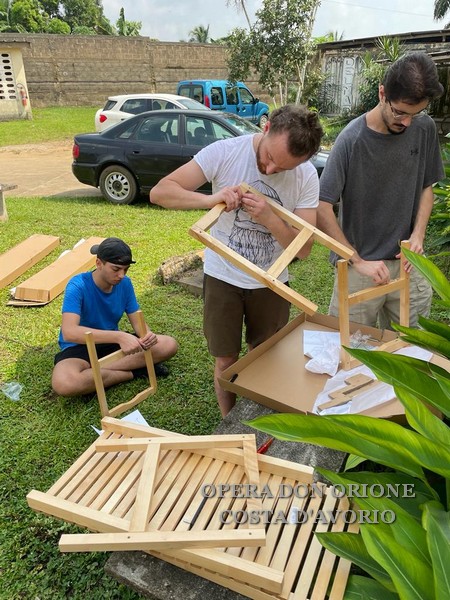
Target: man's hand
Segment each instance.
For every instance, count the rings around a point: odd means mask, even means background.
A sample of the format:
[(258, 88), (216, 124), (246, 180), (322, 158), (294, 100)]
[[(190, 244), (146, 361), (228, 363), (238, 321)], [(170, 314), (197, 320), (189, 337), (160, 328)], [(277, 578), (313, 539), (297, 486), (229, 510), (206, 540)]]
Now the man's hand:
[(241, 204), (253, 221), (261, 224), (267, 226), (271, 218), (275, 216), (271, 208), (264, 198), (258, 195), (247, 192), (242, 196)]
[[(418, 235), (413, 232), (409, 240), (410, 246), (410, 250), (418, 254), (423, 254), (424, 252), (423, 244), (424, 240), (422, 236)], [(408, 261), (405, 261), (405, 265), (404, 268), (406, 272), (410, 273), (413, 267)], [(396, 258), (401, 259), (401, 253), (400, 253), (396, 255)]]
[(143, 349), (139, 339), (133, 335), (129, 333), (121, 331), (123, 332), (118, 332), (118, 338), (117, 343), (119, 343), (121, 349), (125, 355), (134, 354), (143, 351)]
[(242, 192), (239, 186), (230, 186), (222, 189), (218, 192), (214, 194), (210, 197), (211, 201), (211, 206), (214, 206), (222, 202), (226, 204), (226, 212), (238, 209), (241, 205)]
[(360, 258), (356, 259), (352, 257), (352, 267), (361, 275), (367, 276), (371, 278), (374, 285), (382, 285), (390, 282), (390, 273), (387, 267), (383, 261), (367, 261)]
[(150, 331), (148, 331), (146, 335), (142, 338), (138, 338), (141, 346), (144, 351), (149, 349), (158, 343), (158, 339), (156, 334)]

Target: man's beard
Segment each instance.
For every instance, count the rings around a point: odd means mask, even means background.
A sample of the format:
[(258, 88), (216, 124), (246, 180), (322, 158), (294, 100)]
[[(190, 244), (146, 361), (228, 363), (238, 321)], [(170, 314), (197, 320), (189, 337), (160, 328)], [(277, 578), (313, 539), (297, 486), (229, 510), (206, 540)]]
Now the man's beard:
[(262, 140), (262, 138), (256, 149), (256, 157), (257, 167), (260, 172), (261, 173), (265, 175), (266, 173), (266, 169), (264, 165), (262, 164), (260, 154), (260, 147)]
[(395, 130), (391, 129), (387, 124), (386, 126), (389, 132), (390, 133), (394, 135), (399, 135), (403, 134), (406, 130), (407, 129), (404, 125), (402, 130)]

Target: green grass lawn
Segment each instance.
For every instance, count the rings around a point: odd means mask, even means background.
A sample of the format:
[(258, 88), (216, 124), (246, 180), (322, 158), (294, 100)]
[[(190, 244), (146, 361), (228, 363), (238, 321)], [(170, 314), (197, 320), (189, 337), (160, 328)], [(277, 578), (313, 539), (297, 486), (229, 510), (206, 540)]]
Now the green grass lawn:
[(71, 139), (75, 134), (95, 131), (94, 120), (95, 113), (98, 107), (61, 107), (37, 108), (32, 111), (33, 118), (29, 120), (15, 120), (1, 123), (0, 147), (21, 144), (29, 144), (60, 140)]

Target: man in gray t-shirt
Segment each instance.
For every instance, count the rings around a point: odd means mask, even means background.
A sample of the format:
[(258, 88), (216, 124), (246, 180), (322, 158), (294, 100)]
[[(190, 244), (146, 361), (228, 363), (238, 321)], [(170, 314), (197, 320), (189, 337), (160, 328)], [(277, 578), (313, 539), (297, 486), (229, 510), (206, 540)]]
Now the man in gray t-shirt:
[[(431, 100), (442, 95), (444, 87), (438, 82), (437, 70), (432, 60), (425, 53), (414, 53), (402, 57), (389, 68), (379, 89), (379, 103), (375, 108), (351, 122), (337, 138), (320, 181), (320, 201), (317, 227), (354, 250), (349, 271), (349, 293), (375, 285), (381, 285), (400, 275), (399, 244), (401, 240), (409, 240), (413, 251), (422, 253), (426, 228), (434, 201), (432, 185), (444, 176), (436, 127), (432, 119), (423, 112)], [(350, 307), (350, 320), (364, 324), (388, 327), (391, 321), (399, 321), (399, 291)], [(417, 326), (418, 315), (428, 315), (431, 302), (431, 288), (419, 274), (412, 268), (410, 287), (410, 326)], [(338, 315), (337, 282), (335, 286), (329, 314)], [(339, 223), (335, 216), (333, 206), (340, 200)]]

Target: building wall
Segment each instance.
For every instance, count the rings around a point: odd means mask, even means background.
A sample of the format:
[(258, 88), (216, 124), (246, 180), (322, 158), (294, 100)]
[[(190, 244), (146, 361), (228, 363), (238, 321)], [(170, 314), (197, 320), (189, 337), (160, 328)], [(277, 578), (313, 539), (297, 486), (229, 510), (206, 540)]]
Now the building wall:
[[(327, 75), (322, 87), (321, 96), (326, 107), (324, 111), (331, 115), (338, 115), (346, 111), (352, 111), (359, 103), (359, 87), (361, 80), (360, 74), (363, 64), (362, 57), (368, 52), (378, 54), (379, 52), (376, 46), (376, 38), (364, 38), (366, 39), (326, 43), (319, 46), (322, 59), (322, 71)], [(425, 51), (435, 60), (438, 69), (440, 81), (444, 85), (445, 93), (441, 99), (434, 101), (431, 108), (434, 116), (440, 118), (448, 115), (450, 107), (450, 91), (448, 86), (450, 57), (449, 53), (450, 31), (444, 30), (440, 32), (418, 32), (414, 34), (398, 35), (405, 52)]]
[[(226, 79), (228, 75), (225, 60), (225, 50), (222, 46), (210, 44), (189, 44), (181, 42), (158, 42), (145, 37), (99, 36), (58, 35), (50, 34), (0, 34), (0, 51), (14, 44), (28, 42), (28, 47), (23, 47), (22, 51), (30, 98), (34, 107), (56, 106), (101, 105), (109, 95), (129, 93), (159, 92), (176, 93), (176, 83), (182, 79), (205, 78)], [(261, 94), (256, 81), (247, 79), (246, 83), (255, 94)]]

